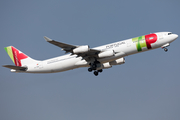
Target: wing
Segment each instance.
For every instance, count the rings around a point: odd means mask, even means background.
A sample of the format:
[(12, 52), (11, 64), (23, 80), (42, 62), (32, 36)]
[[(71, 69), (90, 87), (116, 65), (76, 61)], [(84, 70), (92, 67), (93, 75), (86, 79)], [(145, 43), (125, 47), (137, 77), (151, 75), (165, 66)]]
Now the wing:
[(70, 52), (74, 49), (78, 47), (78, 46), (71, 45), (60, 42), (58, 42), (49, 38), (45, 36), (44, 39), (48, 42), (61, 48), (63, 48), (61, 49), (67, 52)]
[(64, 43), (53, 40), (47, 37), (44, 37), (44, 39), (48, 42), (61, 48), (63, 48), (61, 49), (67, 52), (65, 53), (71, 52), (69, 53), (75, 54), (84, 58), (85, 57), (92, 57), (97, 56), (97, 53), (98, 55), (101, 51), (102, 50), (90, 49), (89, 47), (88, 51), (83, 52), (79, 53), (74, 53), (73, 50), (79, 47), (80, 47), (82, 46), (77, 46)]

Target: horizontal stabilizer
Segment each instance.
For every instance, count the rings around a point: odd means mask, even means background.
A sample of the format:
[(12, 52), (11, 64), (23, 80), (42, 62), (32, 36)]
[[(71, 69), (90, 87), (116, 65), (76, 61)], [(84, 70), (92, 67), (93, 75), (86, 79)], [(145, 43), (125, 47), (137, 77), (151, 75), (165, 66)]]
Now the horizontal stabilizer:
[(4, 67), (16, 70), (22, 70), (24, 71), (28, 68), (26, 67), (22, 67), (11, 65), (3, 65), (3, 67)]

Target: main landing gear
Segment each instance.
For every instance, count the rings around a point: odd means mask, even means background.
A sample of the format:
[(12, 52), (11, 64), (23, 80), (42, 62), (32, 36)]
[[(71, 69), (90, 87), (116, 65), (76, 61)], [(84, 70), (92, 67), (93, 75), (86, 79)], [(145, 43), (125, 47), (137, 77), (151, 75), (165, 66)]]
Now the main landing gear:
[(101, 68), (100, 70), (98, 70), (94, 71), (94, 75), (97, 76), (99, 76), (97, 75), (103, 71)]
[(90, 71), (91, 73), (94, 69), (94, 75), (97, 76), (99, 76), (97, 75), (103, 71), (102, 69), (98, 70), (96, 70), (98, 66), (99, 63), (100, 65), (100, 62), (99, 61), (95, 61), (95, 62), (89, 65), (92, 67), (88, 68), (89, 73)]

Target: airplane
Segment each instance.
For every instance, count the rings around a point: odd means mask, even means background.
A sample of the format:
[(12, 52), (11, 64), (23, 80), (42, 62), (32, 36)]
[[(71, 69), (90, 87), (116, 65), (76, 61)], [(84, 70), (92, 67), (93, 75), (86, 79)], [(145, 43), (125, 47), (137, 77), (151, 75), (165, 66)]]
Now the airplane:
[(121, 41), (93, 48), (91, 48), (87, 45), (82, 45), (80, 46), (67, 44), (53, 40), (47, 37), (44, 37), (45, 40), (50, 43), (54, 45), (59, 47), (67, 53), (69, 53), (69, 54), (41, 61), (39, 60), (35, 60), (25, 54), (14, 47), (13, 46), (9, 46), (4, 48), (14, 63), (16, 65), (5, 65), (2, 67), (10, 68), (11, 72), (22, 73), (20, 72), (27, 73), (52, 73), (61, 72), (74, 69), (77, 68), (84, 67), (88, 67), (88, 71), (90, 72), (94, 71), (94, 75), (96, 76), (104, 70), (102, 69), (106, 69), (110, 68), (115, 65), (120, 65), (125, 63), (125, 59), (124, 57), (134, 54), (162, 47), (166, 53), (168, 50), (167, 48), (170, 44), (172, 42), (178, 38), (178, 35), (171, 32), (156, 32), (158, 33), (153, 33)]

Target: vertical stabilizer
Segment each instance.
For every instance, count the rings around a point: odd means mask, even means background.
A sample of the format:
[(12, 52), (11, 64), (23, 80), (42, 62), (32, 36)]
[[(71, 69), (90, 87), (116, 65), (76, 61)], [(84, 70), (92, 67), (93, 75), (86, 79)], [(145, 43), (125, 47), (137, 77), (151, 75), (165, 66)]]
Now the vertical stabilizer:
[(37, 61), (33, 59), (28, 56), (20, 51), (14, 47), (13, 46), (9, 46), (4, 48), (9, 56), (16, 66), (23, 66), (31, 63)]

